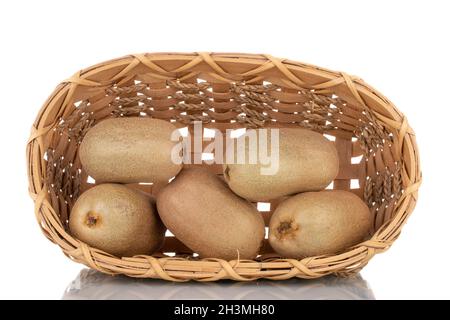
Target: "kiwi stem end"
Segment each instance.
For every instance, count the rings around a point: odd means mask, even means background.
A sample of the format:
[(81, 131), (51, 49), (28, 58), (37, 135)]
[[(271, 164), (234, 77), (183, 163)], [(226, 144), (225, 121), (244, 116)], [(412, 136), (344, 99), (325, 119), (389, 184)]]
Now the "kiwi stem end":
[(295, 232), (299, 229), (299, 226), (292, 220), (288, 221), (281, 221), (276, 229), (277, 231), (277, 238), (280, 240), (284, 240), (282, 239), (293, 237)]
[(89, 227), (92, 228), (98, 225), (100, 221), (100, 218), (98, 214), (92, 211), (89, 211), (86, 216), (85, 220), (85, 224)]

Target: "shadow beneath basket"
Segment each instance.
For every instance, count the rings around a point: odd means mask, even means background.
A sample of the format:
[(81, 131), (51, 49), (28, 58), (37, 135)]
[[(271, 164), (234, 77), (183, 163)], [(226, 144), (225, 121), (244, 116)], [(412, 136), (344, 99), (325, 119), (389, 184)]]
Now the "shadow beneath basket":
[(371, 300), (375, 299), (374, 295), (367, 282), (359, 275), (352, 278), (339, 278), (331, 276), (314, 280), (293, 279), (282, 281), (261, 280), (250, 282), (238, 282), (223, 280), (218, 282), (200, 283), (196, 282), (176, 283), (151, 279), (135, 279), (122, 276), (109, 276), (91, 269), (83, 269), (69, 285), (61, 299), (68, 300), (95, 299), (93, 300), (116, 299), (159, 300), (178, 299), (239, 300), (253, 299), (260, 300), (295, 299), (293, 300), (310, 299), (314, 300), (335, 299), (364, 300)]

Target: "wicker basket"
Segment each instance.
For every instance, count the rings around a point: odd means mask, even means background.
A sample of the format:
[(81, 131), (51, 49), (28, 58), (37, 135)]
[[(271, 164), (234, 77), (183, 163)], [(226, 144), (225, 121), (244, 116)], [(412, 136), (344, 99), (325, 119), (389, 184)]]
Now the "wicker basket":
[[(29, 192), (35, 203), (35, 214), (45, 236), (60, 247), (69, 258), (105, 273), (147, 278), (160, 278), (173, 281), (230, 279), (244, 281), (265, 278), (279, 280), (295, 277), (315, 278), (330, 274), (345, 276), (360, 271), (376, 253), (386, 251), (399, 235), (402, 227), (416, 204), (421, 175), (415, 136), (404, 115), (385, 97), (358, 78), (318, 67), (266, 55), (223, 53), (156, 53), (131, 55), (98, 64), (77, 73), (57, 86), (40, 111), (33, 126), (27, 149)], [(77, 150), (80, 142), (89, 128), (106, 118), (119, 116), (147, 116), (168, 120), (180, 127), (192, 127), (193, 122), (202, 121), (205, 127), (218, 129), (268, 127), (304, 127), (320, 132), (335, 141), (340, 160), (340, 172), (331, 187), (351, 191), (365, 200), (375, 216), (372, 238), (336, 255), (310, 257), (300, 260), (278, 258), (266, 241), (257, 260), (226, 261), (218, 259), (200, 259), (174, 237), (167, 237), (163, 250), (157, 255), (118, 258), (88, 245), (72, 237), (68, 231), (68, 218), (72, 205), (80, 193), (93, 186), (80, 165)], [(270, 211), (263, 213), (266, 223), (280, 200), (270, 201)], [(136, 185), (148, 192), (157, 193), (161, 185)], [(220, 176), (221, 165), (203, 165)]]

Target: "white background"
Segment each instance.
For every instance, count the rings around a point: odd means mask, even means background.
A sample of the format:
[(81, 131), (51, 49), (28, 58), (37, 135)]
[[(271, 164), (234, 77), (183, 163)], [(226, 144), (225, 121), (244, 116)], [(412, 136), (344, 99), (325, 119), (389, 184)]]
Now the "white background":
[(30, 1), (0, 1), (0, 122), (1, 154), (0, 267), (0, 298), (28, 298), (59, 299), (67, 286), (82, 268), (65, 257), (60, 250), (42, 236), (34, 217), (32, 200), (28, 197), (25, 156), (25, 148), (31, 125), (40, 107), (56, 85), (76, 71), (101, 61), (131, 53), (162, 51), (206, 51), (268, 53), (357, 75), (389, 97), (407, 116), (416, 133), (421, 155), (424, 180), (419, 195), (419, 203), (398, 240), (389, 251), (374, 258), (362, 274), (378, 299), (417, 298), (450, 298), (449, 263), (449, 246), (450, 227), (447, 123), (449, 119), (450, 52), (449, 48), (450, 8), (447, 1), (236, 1)]

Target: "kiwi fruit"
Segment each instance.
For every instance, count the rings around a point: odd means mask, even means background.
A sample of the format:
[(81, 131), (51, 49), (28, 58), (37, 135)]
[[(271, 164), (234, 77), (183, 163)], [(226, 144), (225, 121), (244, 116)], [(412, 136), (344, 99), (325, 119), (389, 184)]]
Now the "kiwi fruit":
[[(277, 198), (301, 192), (322, 190), (336, 178), (339, 168), (339, 163), (337, 151), (333, 144), (322, 135), (316, 132), (299, 128), (281, 128), (277, 129), (268, 129), (267, 136), (268, 153), (271, 158), (277, 155), (270, 155), (271, 145), (271, 130), (279, 130), (279, 160), (278, 171), (273, 174), (262, 174), (262, 169), (269, 166), (261, 162), (259, 156), (255, 164), (249, 161), (249, 145), (247, 135), (239, 136), (232, 147), (236, 150), (239, 143), (245, 143), (245, 163), (237, 163), (237, 157), (230, 163), (225, 163), (223, 167), (224, 177), (230, 188), (238, 195), (252, 201), (267, 201)], [(261, 133), (257, 130), (257, 138), (260, 139)]]
[(206, 169), (198, 168), (185, 169), (169, 184), (157, 194), (157, 208), (163, 222), (166, 226), (181, 242), (204, 258), (219, 258), (227, 260), (240, 259), (252, 259), (256, 257), (262, 244), (265, 232), (264, 223), (262, 216), (251, 203), (235, 195), (220, 178)]
[(163, 225), (157, 213), (155, 199), (140, 191), (134, 190), (119, 184), (101, 184), (90, 189), (81, 194), (72, 208), (69, 220), (69, 226), (71, 234), (78, 239), (94, 247), (119, 257), (126, 256), (132, 256), (140, 254), (151, 254), (160, 249), (163, 243), (166, 229)]
[(99, 183), (110, 182), (121, 183), (154, 182), (167, 182), (181, 170), (183, 164), (177, 164), (172, 161), (171, 154), (173, 148), (179, 141), (171, 141), (171, 134), (177, 128), (169, 122), (157, 119), (131, 117), (129, 118), (113, 118), (102, 121), (90, 129), (85, 136), (79, 148), (80, 160), (84, 170)]
[(326, 191), (304, 193), (293, 196), (284, 201), (277, 207), (272, 216), (269, 225), (269, 241), (273, 249), (283, 257), (298, 258), (328, 254), (337, 254), (362, 241), (369, 235), (373, 219), (367, 205), (357, 196), (351, 192), (339, 190), (324, 190)]

